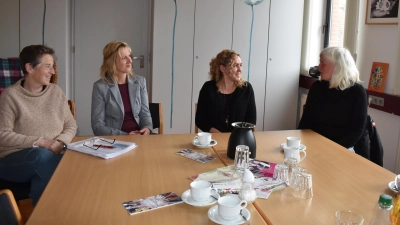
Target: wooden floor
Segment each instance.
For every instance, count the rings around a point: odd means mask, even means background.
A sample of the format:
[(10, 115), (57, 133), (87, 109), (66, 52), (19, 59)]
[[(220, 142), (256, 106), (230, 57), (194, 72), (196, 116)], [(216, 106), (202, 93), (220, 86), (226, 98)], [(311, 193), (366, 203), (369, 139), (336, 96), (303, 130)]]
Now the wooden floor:
[(33, 210), (32, 201), (30, 198), (28, 199), (26, 199), (18, 201), (18, 207), (20, 211), (22, 218), (25, 224), (26, 223), (30, 216)]

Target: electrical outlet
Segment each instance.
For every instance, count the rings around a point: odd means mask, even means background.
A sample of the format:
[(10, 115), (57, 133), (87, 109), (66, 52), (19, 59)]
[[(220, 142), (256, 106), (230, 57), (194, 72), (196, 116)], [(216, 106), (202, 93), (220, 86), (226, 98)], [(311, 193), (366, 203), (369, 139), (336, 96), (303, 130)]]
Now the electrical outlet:
[(369, 98), (373, 99), (371, 100), (371, 104), (376, 104), (374, 105), (382, 106), (383, 108), (384, 104), (384, 98), (375, 96), (369, 95)]

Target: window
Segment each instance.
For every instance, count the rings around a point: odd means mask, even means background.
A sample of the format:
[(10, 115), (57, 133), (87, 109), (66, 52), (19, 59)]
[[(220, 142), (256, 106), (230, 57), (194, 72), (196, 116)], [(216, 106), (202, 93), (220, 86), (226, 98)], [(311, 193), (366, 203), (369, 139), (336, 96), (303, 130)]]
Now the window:
[(324, 40), (324, 47), (333, 46), (338, 46), (343, 47), (344, 36), (345, 24), (346, 4), (346, 0), (328, 0), (327, 2), (326, 19), (326, 23), (325, 27), (329, 26), (329, 29), (323, 29), (326, 31)]
[(339, 46), (348, 48), (355, 58), (356, 60), (356, 49), (358, 26), (359, 0), (306, 0), (304, 2), (303, 33), (301, 63), (301, 74), (306, 75), (308, 74), (310, 68), (319, 65), (319, 54), (325, 47), (332, 46)]

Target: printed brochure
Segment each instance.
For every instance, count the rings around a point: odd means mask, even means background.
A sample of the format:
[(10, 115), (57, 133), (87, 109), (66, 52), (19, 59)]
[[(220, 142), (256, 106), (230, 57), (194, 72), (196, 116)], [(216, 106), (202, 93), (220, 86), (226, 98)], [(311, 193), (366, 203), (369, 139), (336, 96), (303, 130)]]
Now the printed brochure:
[(142, 199), (134, 200), (122, 203), (123, 205), (131, 215), (139, 213), (148, 211), (162, 207), (168, 206), (176, 204), (183, 202), (180, 196), (178, 195), (174, 192), (168, 192), (166, 193), (157, 195), (149, 197)]
[[(241, 173), (236, 171), (235, 167), (232, 165), (223, 167), (197, 175), (189, 177), (192, 180), (206, 180), (213, 183), (213, 187), (217, 189), (220, 195), (231, 194), (238, 194), (241, 188), (242, 184), (241, 177)], [(286, 183), (279, 180), (272, 179), (274, 170), (276, 163), (269, 163), (269, 162), (252, 159), (250, 159), (249, 164), (249, 170), (254, 174), (255, 180), (254, 187), (259, 198), (268, 198), (271, 193), (286, 187)]]
[(211, 156), (201, 153), (189, 149), (185, 149), (175, 153), (179, 155), (202, 163), (206, 163), (212, 160), (217, 159), (215, 157)]

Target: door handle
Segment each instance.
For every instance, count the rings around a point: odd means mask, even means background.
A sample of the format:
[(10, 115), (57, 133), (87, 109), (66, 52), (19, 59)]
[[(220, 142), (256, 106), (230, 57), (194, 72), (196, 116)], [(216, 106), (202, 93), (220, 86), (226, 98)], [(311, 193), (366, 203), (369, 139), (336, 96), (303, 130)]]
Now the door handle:
[(140, 60), (140, 68), (144, 68), (144, 55), (140, 55), (139, 57), (135, 56), (134, 55), (133, 60)]

